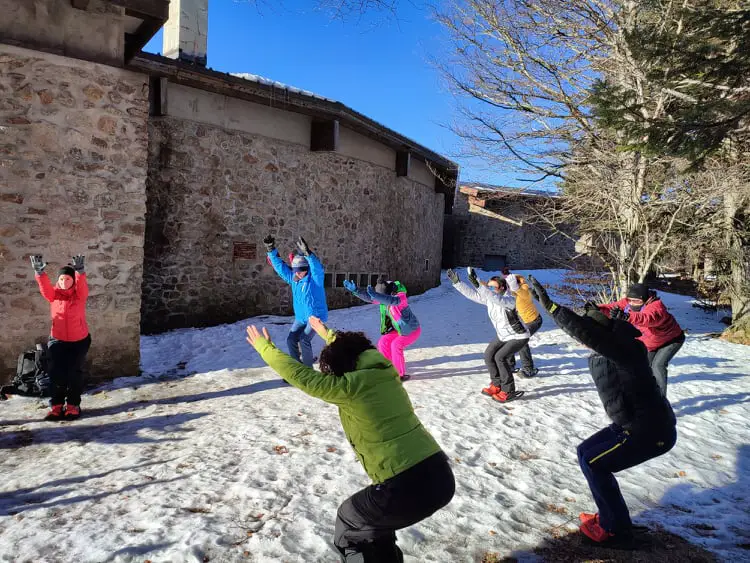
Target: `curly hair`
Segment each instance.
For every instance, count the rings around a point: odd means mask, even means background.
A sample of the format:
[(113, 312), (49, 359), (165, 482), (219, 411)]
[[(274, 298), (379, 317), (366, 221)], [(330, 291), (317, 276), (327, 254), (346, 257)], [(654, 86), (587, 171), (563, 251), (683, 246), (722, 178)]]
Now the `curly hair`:
[(371, 349), (376, 349), (371, 342), (362, 332), (337, 332), (335, 340), (321, 351), (319, 362), (321, 372), (337, 376), (341, 376), (345, 373), (350, 372), (355, 370), (358, 357), (365, 351)]

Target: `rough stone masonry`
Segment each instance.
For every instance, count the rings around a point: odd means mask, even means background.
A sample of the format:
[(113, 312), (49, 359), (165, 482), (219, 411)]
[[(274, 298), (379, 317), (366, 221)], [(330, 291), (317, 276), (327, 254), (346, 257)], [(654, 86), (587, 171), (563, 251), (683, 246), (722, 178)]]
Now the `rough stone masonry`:
[(16, 357), (23, 350), (47, 338), (50, 324), (48, 304), (39, 293), (28, 258), (30, 254), (42, 253), (49, 264), (47, 271), (52, 275), (75, 254), (82, 253), (87, 256), (87, 271), (91, 288), (88, 319), (94, 344), (89, 355), (92, 375), (106, 378), (139, 373), (140, 296), (142, 279), (145, 220), (145, 191), (147, 159), (148, 77), (111, 67), (0, 44), (0, 272), (0, 324), (4, 332), (0, 344), (0, 379), (5, 380), (15, 371)]

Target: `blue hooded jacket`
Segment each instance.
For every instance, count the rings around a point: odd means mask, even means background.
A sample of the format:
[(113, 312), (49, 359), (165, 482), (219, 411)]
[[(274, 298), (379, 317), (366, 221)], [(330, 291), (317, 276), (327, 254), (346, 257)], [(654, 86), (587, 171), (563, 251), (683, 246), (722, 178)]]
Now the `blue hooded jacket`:
[(310, 316), (316, 316), (325, 322), (328, 318), (328, 310), (324, 285), (324, 267), (315, 255), (311, 254), (306, 257), (309, 265), (309, 273), (301, 280), (296, 280), (292, 269), (279, 256), (278, 250), (274, 249), (268, 256), (275, 271), (292, 289), (294, 314), (297, 321), (307, 323)]

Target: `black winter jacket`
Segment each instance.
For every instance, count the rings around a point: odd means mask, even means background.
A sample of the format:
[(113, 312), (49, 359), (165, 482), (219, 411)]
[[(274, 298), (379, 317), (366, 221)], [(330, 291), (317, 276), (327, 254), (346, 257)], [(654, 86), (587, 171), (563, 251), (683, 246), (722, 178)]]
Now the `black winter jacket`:
[(614, 423), (633, 433), (658, 433), (662, 430), (674, 427), (676, 420), (670, 404), (661, 394), (650, 367), (645, 345), (638, 339), (640, 332), (628, 322), (613, 319), (609, 328), (586, 316), (582, 317), (567, 308), (559, 306), (552, 315), (556, 323), (568, 334), (594, 352), (589, 359), (589, 368), (599, 395), (608, 416)]

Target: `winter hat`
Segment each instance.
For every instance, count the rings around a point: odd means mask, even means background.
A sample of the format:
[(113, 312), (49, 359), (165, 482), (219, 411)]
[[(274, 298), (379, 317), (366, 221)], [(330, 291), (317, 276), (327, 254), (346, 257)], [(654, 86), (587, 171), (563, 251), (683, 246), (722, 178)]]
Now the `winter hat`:
[(67, 275), (75, 279), (75, 271), (73, 267), (69, 265), (68, 265), (61, 267), (58, 272), (58, 276), (63, 275)]
[(309, 271), (309, 264), (306, 258), (300, 255), (295, 255), (292, 261), (292, 268), (294, 272)]
[(645, 284), (637, 283), (631, 285), (628, 290), (626, 296), (627, 298), (640, 299), (644, 302), (648, 300), (649, 294), (649, 288)]

